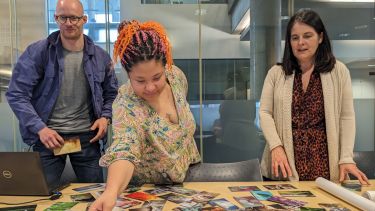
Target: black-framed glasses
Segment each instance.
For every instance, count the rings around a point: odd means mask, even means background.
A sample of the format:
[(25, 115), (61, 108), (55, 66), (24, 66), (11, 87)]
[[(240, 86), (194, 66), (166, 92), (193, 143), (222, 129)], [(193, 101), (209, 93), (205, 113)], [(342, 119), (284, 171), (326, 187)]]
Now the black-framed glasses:
[(56, 14), (55, 18), (56, 17), (57, 22), (61, 24), (65, 24), (69, 18), (70, 23), (72, 24), (76, 24), (85, 16), (62, 16), (64, 15), (57, 16)]

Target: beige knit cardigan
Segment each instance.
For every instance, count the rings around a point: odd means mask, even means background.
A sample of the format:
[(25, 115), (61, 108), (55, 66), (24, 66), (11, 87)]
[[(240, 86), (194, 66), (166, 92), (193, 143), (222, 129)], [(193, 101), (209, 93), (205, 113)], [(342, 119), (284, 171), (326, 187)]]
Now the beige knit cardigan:
[[(339, 164), (348, 163), (354, 163), (353, 158), (353, 152), (355, 136), (355, 117), (353, 103), (351, 80), (349, 71), (345, 65), (337, 60), (334, 68), (331, 72), (320, 74), (324, 98), (324, 106), (328, 147), (329, 159), (330, 179), (337, 182), (339, 178)], [(293, 144), (291, 115), (294, 74), (286, 76), (282, 70), (281, 66), (273, 66), (269, 71), (266, 77), (263, 88), (260, 103), (260, 124), (267, 143), (263, 155), (261, 166), (261, 170), (263, 175), (269, 178), (273, 178), (271, 174), (271, 156), (270, 151), (277, 146), (283, 146), (285, 150), (293, 175), (289, 180), (300, 180), (295, 167)]]

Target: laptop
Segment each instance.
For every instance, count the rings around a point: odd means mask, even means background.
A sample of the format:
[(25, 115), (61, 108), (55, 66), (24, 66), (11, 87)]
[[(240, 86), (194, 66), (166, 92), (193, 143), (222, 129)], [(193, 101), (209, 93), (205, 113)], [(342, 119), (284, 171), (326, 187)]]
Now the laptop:
[(48, 196), (53, 194), (65, 187), (66, 187), (70, 184), (64, 184), (48, 185), (43, 170), (38, 152), (0, 152), (0, 195), (11, 195), (34, 196)]

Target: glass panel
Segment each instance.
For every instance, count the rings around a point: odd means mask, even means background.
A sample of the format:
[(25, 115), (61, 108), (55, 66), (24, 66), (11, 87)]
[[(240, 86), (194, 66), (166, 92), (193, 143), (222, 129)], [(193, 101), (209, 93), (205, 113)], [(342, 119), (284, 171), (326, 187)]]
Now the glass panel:
[[(250, 43), (248, 38), (244, 38), (249, 24), (246, 20), (249, 20), (248, 5), (241, 9), (241, 16), (235, 12), (227, 12), (236, 9), (230, 8), (228, 4), (201, 4), (202, 30), (202, 34), (203, 80), (203, 142), (204, 162), (235, 162), (260, 157), (264, 144), (259, 139), (258, 131), (255, 125), (256, 101), (251, 98), (250, 93)], [(234, 20), (236, 16), (240, 16), (239, 21)]]
[(20, 135), (18, 127), (18, 122), (10, 108), (5, 98), (5, 92), (7, 89), (11, 75), (11, 71), (19, 55), (23, 53), (28, 45), (46, 35), (45, 24), (45, 2), (41, 0), (35, 1), (28, 1), (14, 0), (12, 1), (0, 1), (0, 15), (1, 19), (0, 26), (0, 106), (0, 132), (2, 139), (0, 143), (0, 151), (21, 151), (28, 148), (23, 142)]

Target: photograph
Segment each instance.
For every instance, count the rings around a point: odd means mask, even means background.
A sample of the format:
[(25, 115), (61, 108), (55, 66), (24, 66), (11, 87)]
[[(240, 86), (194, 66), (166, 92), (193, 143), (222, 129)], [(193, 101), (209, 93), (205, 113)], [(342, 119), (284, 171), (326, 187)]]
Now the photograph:
[(230, 186), (232, 187), (228, 187), (231, 192), (235, 192), (248, 191), (257, 190), (261, 190), (256, 186)]
[(315, 197), (315, 195), (314, 195), (309, 191), (278, 191), (279, 194), (284, 197)]
[(269, 190), (278, 190), (293, 189), (297, 189), (297, 188), (290, 184), (279, 184), (275, 185), (262, 185)]
[(90, 193), (86, 193), (82, 194), (70, 195), (71, 198), (73, 202), (91, 202), (95, 201), (95, 200), (94, 196)]
[(152, 200), (157, 199), (157, 197), (153, 195), (151, 195), (147, 193), (141, 192), (133, 192), (135, 193), (131, 193), (123, 196), (125, 196), (125, 197), (139, 200), (144, 201)]
[(158, 196), (159, 197), (172, 202), (179, 204), (185, 202), (191, 202), (192, 200), (192, 198), (188, 198), (180, 195), (174, 194), (176, 193), (169, 193), (169, 194)]

